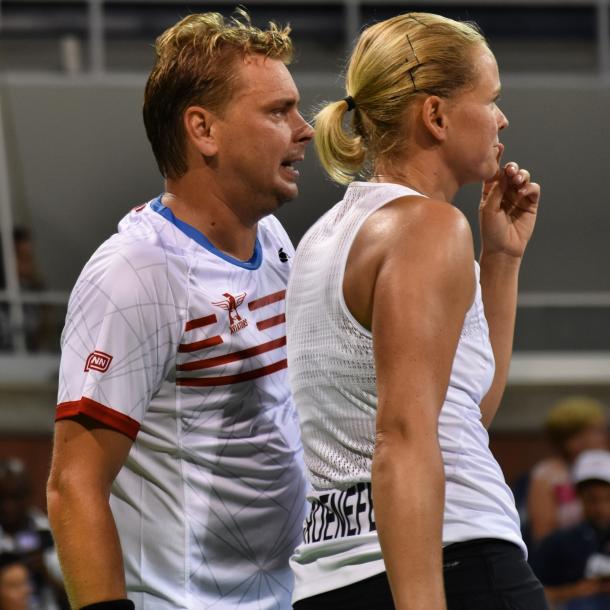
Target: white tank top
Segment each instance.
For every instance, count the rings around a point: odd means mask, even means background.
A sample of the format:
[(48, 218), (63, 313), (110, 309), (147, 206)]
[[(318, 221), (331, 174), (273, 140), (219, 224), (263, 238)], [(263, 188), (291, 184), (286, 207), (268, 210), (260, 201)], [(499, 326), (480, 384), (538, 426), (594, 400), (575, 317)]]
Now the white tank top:
[[(343, 277), (350, 248), (362, 224), (372, 213), (395, 198), (420, 194), (401, 185), (355, 182), (348, 187), (344, 197), (307, 232), (296, 251), (287, 296), (287, 326), (289, 375), (300, 420), (307, 470), (314, 491), (310, 494), (311, 510), (304, 527), (304, 540), (290, 562), (297, 578), (293, 601), (358, 582), (385, 570), (378, 541), (370, 495), (371, 468), (374, 449), (377, 394), (371, 332), (361, 326), (350, 313), (343, 298)], [(525, 550), (513, 497), (489, 448), (489, 437), (481, 421), (480, 402), (488, 391), (494, 376), (494, 361), (481, 296), (478, 265), (475, 261), (476, 297), (465, 318), (452, 369), (447, 394), (439, 416), (439, 435), (446, 480), (443, 545), (481, 538), (493, 538), (511, 541)]]

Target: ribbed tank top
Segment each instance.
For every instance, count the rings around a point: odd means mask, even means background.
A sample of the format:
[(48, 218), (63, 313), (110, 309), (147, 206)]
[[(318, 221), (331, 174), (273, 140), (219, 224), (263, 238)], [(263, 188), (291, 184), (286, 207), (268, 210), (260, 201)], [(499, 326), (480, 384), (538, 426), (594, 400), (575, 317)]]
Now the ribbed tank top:
[[(289, 376), (299, 416), (308, 475), (313, 488), (310, 498), (313, 506), (304, 528), (304, 540), (290, 561), (296, 576), (294, 601), (350, 584), (384, 571), (370, 497), (371, 468), (375, 442), (377, 395), (371, 332), (358, 323), (345, 305), (342, 287), (346, 263), (351, 246), (362, 224), (371, 214), (394, 199), (419, 193), (397, 184), (354, 182), (347, 189), (344, 198), (310, 228), (297, 248), (287, 294), (287, 328)], [(453, 364), (447, 394), (439, 416), (439, 438), (444, 463), (446, 482), (443, 545), (482, 538), (510, 540), (525, 550), (513, 497), (489, 448), (489, 437), (481, 421), (480, 403), (493, 381), (494, 361), (481, 295), (478, 265), (475, 261), (476, 292), (473, 304), (466, 315)]]

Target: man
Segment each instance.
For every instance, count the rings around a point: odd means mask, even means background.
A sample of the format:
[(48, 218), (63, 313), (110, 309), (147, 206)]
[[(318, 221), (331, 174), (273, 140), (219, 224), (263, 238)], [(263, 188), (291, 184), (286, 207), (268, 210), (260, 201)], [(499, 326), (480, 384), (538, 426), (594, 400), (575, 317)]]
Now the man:
[(20, 556), (16, 554), (0, 552), (0, 608), (3, 610), (31, 610), (32, 606), (31, 602), (32, 590), (28, 569)]
[(76, 608), (168, 610), (218, 608), (289, 609), (292, 580), (287, 561), (300, 535), (305, 496), (298, 425), (287, 383), (284, 320), (284, 294), (293, 249), (287, 236), (271, 212), (297, 195), (297, 163), (313, 133), (298, 111), (298, 92), (286, 67), (292, 53), (288, 31), (271, 24), (268, 32), (252, 27), (246, 15), (226, 23), (219, 14), (190, 15), (161, 35), (156, 44), (157, 60), (145, 88), (144, 123), (167, 188), (162, 196), (132, 211), (86, 265), (72, 293), (64, 334), (53, 462), (48, 491), (49, 512), (72, 605)]
[(610, 452), (603, 450), (589, 450), (580, 454), (574, 465), (573, 478), (579, 496), (582, 502), (584, 519), (578, 525), (558, 530), (543, 539), (532, 557), (534, 569), (542, 582), (551, 601), (565, 604), (566, 610), (607, 610), (610, 606)]

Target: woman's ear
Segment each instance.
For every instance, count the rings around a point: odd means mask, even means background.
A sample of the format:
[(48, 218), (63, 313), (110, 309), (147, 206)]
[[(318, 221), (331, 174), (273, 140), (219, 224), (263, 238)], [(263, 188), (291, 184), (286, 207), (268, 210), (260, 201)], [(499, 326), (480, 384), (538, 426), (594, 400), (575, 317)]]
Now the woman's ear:
[(421, 107), (421, 117), (426, 128), (436, 141), (442, 141), (446, 138), (447, 124), (447, 102), (443, 98), (433, 95), (429, 95), (424, 101)]

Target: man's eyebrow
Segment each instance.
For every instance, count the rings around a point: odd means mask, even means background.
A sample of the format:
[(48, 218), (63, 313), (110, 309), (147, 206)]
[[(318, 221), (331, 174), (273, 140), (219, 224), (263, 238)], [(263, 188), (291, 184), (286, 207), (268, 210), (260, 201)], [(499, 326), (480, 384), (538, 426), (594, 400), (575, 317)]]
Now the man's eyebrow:
[(279, 97), (269, 101), (267, 105), (271, 106), (280, 107), (286, 107), (286, 108), (294, 106), (298, 106), (299, 102), (300, 102), (300, 98), (296, 97)]

